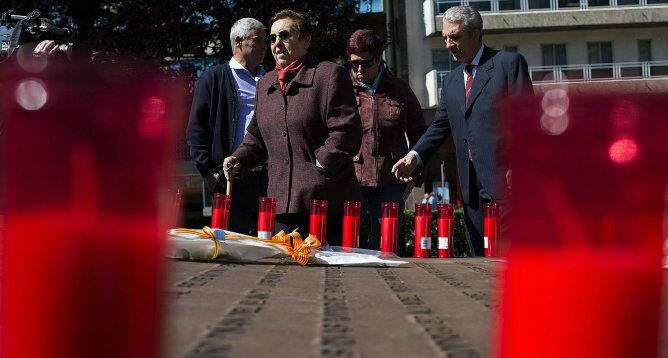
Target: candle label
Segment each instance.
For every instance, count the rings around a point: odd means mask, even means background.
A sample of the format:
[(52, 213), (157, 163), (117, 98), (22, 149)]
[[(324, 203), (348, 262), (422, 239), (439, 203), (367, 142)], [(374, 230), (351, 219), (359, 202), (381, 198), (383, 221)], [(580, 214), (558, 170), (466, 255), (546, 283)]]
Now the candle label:
[(269, 231), (258, 231), (258, 238), (268, 240), (272, 238), (272, 233)]
[(488, 238), (486, 235), (484, 238), (484, 248), (487, 249), (489, 248)]
[(445, 249), (447, 250), (449, 248), (448, 245), (449, 238), (447, 237), (438, 237), (438, 249)]
[(431, 237), (422, 237), (420, 241), (421, 247), (421, 249), (431, 249)]

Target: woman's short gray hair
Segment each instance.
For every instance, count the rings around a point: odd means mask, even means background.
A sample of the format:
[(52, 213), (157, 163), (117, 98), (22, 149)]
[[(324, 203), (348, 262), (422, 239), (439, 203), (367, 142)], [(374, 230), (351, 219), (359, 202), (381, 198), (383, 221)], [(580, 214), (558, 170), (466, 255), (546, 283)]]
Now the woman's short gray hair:
[(230, 31), (230, 39), (232, 51), (233, 53), (236, 47), (235, 41), (237, 37), (241, 38), (243, 40), (250, 38), (252, 29), (266, 30), (266, 27), (259, 21), (253, 18), (242, 18), (234, 23)]
[(479, 12), (473, 8), (469, 6), (456, 6), (448, 9), (443, 15), (443, 21), (454, 22), (463, 22), (463, 27), (467, 32), (471, 32), (477, 29), (482, 33), (483, 27), (483, 21), (481, 16)]

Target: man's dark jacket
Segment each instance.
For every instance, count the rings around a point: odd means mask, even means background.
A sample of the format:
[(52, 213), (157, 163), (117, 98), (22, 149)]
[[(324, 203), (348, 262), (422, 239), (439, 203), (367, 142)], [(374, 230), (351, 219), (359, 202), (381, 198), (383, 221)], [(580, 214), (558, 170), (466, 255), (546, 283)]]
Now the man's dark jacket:
[(520, 97), (533, 98), (533, 91), (526, 61), (520, 54), (494, 50), (485, 46), (470, 91), (468, 104), (465, 99), (465, 88), (463, 72), (464, 63), (445, 76), (440, 100), (434, 120), (425, 133), (413, 148), (419, 155), (425, 165), (430, 160), (448, 136), (452, 135), (455, 144), (457, 165), (464, 203), (469, 204), (469, 175), (467, 153), (467, 146), (471, 149), (474, 167), (479, 181), (493, 200), (506, 199), (509, 194), (505, 180), (505, 174), (510, 167), (507, 154), (507, 128), (504, 128), (499, 113), (503, 100), (509, 97)]
[(205, 71), (197, 82), (193, 96), (193, 100), (187, 130), (187, 142), (190, 149), (190, 154), (203, 177), (218, 171), (222, 176), (222, 161), (231, 154), (231, 148), (235, 139), (238, 109), (237, 94), (235, 82), (229, 63), (224, 64), (213, 66)]

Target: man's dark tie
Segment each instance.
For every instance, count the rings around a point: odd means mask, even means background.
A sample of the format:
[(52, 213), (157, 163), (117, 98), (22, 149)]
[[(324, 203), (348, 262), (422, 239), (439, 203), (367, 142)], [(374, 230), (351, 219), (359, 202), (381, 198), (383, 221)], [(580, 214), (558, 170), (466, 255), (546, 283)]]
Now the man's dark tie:
[[(466, 103), (468, 106), (468, 101), (469, 95), (472, 85), (473, 79), (473, 75), (472, 70), (473, 72), (474, 65), (469, 64), (465, 66), (465, 70), (467, 74), (467, 78), (465, 86), (465, 97)], [(470, 143), (467, 143), (467, 156), (469, 160), (470, 161), (474, 161), (473, 160)]]
[(470, 91), (472, 86), (473, 78), (473, 72), (474, 65), (469, 64), (465, 66), (465, 70), (467, 74), (467, 78), (465, 86), (465, 95), (466, 103), (468, 106), (468, 100)]

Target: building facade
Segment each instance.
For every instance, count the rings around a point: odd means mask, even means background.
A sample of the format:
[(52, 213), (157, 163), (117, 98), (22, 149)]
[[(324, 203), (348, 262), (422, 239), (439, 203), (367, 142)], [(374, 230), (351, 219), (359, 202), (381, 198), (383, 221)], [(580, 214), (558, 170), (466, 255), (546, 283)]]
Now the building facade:
[[(432, 121), (440, 95), (442, 80), (447, 73), (458, 66), (445, 47), (441, 34), (443, 13), (452, 6), (469, 5), (479, 10), (483, 18), (483, 42), (492, 48), (520, 52), (527, 60), (535, 91), (539, 93), (553, 86), (567, 87), (570, 92), (588, 92), (655, 93), (668, 92), (668, 0), (395, 0), (395, 7), (401, 7), (402, 11), (396, 13), (397, 28), (406, 30), (397, 34), (399, 52), (398, 57), (404, 59), (399, 75), (408, 81), (420, 101), (427, 121)], [(454, 148), (450, 139), (429, 164), (425, 171), (426, 184), (424, 191), (433, 191), (431, 183), (456, 178)], [(449, 186), (452, 199), (457, 193), (456, 183), (450, 180)]]
[(486, 0), (482, 1), (456, 0), (408, 0), (406, 4), (406, 34), (408, 38), (407, 48), (410, 83), (425, 109), (434, 108), (438, 101), (441, 81), (445, 74), (458, 65), (445, 48), (441, 35), (443, 12), (454, 5), (469, 5), (480, 10), (484, 21), (483, 42), (493, 48), (520, 52), (527, 59), (531, 76), (538, 92), (546, 86), (556, 83), (567, 83), (578, 89), (657, 92), (668, 91), (668, 0)]

